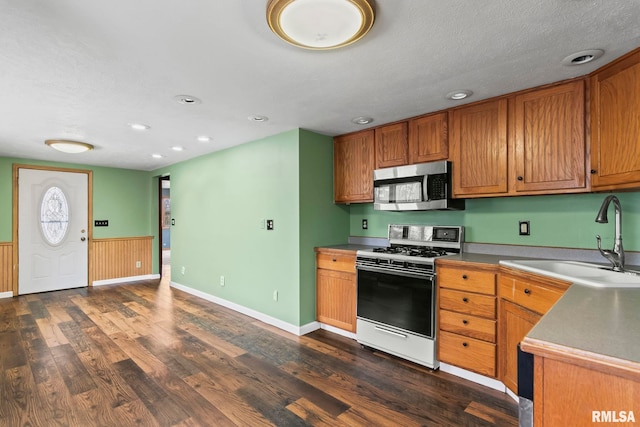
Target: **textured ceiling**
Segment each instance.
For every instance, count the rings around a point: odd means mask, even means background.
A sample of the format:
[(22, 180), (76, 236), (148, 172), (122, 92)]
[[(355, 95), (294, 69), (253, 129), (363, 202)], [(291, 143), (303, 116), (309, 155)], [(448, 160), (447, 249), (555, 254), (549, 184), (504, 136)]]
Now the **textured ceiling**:
[[(308, 51), (288, 45), (271, 32), (264, 19), (267, 0), (114, 0), (106, 2), (79, 0), (0, 0), (0, 156), (39, 159), (146, 170), (150, 170), (299, 127), (332, 136), (362, 129), (349, 120), (362, 114), (376, 119), (372, 126), (458, 105), (443, 96), (454, 89), (471, 89), (474, 93), (469, 102), (588, 73), (640, 45), (640, 0), (483, 0), (375, 0), (376, 18), (372, 31), (359, 42), (336, 51)], [(79, 155), (61, 154), (44, 145), (45, 138), (77, 139), (96, 145), (95, 151)], [(604, 57), (583, 66), (562, 66), (560, 60), (573, 52), (597, 48), (605, 50)], [(201, 105), (181, 105), (173, 99), (182, 93), (201, 98)], [(126, 126), (133, 121), (152, 126), (145, 132), (135, 131)], [(248, 115), (268, 115), (267, 123), (249, 122)], [(197, 135), (210, 135), (213, 141), (204, 144), (195, 140)], [(176, 144), (186, 148), (181, 154), (170, 150)], [(155, 152), (166, 156), (159, 160), (150, 157)]]

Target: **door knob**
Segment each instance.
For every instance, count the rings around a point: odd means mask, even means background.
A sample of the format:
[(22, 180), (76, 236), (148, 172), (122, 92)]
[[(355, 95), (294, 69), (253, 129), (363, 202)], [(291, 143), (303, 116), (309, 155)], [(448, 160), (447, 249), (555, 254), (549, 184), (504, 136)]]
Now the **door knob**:
[(84, 242), (86, 239), (85, 237), (81, 237), (80, 240)]

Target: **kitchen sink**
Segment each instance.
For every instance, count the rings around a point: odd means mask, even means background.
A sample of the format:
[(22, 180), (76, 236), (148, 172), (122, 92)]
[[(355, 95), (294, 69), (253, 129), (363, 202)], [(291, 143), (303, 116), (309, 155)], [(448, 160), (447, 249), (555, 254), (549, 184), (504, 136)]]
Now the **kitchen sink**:
[(640, 272), (634, 271), (624, 271), (622, 272), (614, 271), (609, 267), (601, 265), (575, 261), (541, 260), (503, 260), (499, 263), (505, 266), (552, 277), (578, 284), (596, 287), (611, 288), (640, 288)]

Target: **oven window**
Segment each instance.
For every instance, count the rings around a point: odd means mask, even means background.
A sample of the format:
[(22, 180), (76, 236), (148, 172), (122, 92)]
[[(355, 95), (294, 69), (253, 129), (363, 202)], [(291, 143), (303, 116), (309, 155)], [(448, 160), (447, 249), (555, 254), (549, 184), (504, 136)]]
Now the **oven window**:
[(394, 274), (375, 272), (359, 269), (357, 282), (358, 286), (357, 295), (357, 313), (358, 317), (393, 326), (429, 337), (433, 339), (433, 321), (434, 317), (433, 310), (433, 277), (419, 278), (407, 277)]

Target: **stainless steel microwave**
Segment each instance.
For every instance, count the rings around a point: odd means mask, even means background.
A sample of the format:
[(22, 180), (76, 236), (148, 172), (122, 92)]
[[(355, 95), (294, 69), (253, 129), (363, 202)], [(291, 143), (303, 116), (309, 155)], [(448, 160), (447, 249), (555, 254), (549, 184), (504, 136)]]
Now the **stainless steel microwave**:
[(380, 169), (374, 170), (374, 209), (388, 211), (442, 210), (463, 210), (465, 206), (464, 199), (453, 199), (451, 183), (451, 163), (447, 161), (432, 162)]

